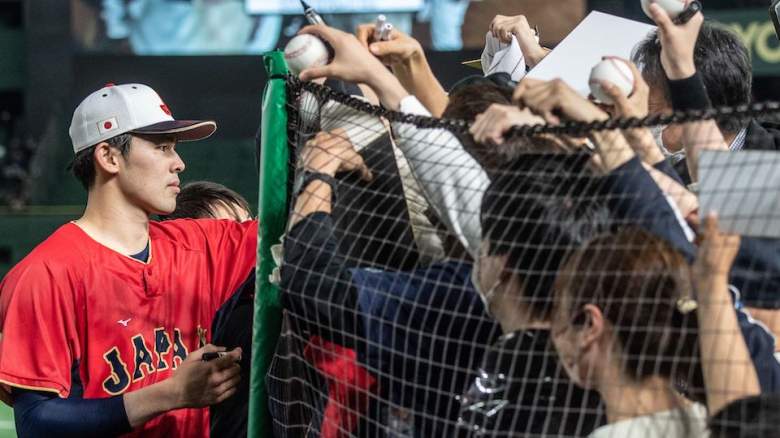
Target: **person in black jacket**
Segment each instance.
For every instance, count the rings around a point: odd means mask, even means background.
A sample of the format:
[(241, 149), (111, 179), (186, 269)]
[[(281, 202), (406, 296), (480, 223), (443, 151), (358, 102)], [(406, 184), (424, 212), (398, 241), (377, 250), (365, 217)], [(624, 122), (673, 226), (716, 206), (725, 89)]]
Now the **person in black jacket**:
[[(694, 54), (694, 65), (706, 88), (707, 95), (713, 107), (746, 105), (751, 102), (752, 78), (752, 70), (749, 52), (736, 34), (731, 31), (713, 24), (705, 22), (702, 26), (695, 43)], [(641, 68), (643, 77), (650, 87), (649, 110), (650, 114), (667, 112), (673, 109), (673, 92), (661, 57), (662, 47), (661, 39), (656, 31), (648, 35), (636, 48), (632, 60)], [(731, 150), (749, 149), (758, 146), (747, 140), (747, 132), (751, 119), (729, 118), (718, 121), (718, 126)], [(661, 146), (670, 153), (677, 153), (682, 150), (682, 125), (670, 125), (663, 128), (661, 137), (656, 140), (662, 142)], [(684, 164), (679, 164), (678, 171), (686, 184), (692, 182), (689, 173)], [(761, 126), (756, 122), (752, 127), (753, 130)], [(685, 161), (676, 160), (677, 164)], [(679, 155), (680, 160), (685, 156)]]

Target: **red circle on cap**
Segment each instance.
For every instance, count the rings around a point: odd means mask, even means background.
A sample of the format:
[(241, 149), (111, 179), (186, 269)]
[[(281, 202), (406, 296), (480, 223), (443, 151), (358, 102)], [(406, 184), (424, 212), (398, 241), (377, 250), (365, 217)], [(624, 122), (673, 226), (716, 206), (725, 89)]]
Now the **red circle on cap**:
[(111, 87), (115, 86), (115, 83), (109, 82), (110, 83), (106, 83), (104, 87)]
[(104, 128), (107, 129), (111, 129), (112, 127), (112, 123), (110, 121), (106, 121), (104, 124)]

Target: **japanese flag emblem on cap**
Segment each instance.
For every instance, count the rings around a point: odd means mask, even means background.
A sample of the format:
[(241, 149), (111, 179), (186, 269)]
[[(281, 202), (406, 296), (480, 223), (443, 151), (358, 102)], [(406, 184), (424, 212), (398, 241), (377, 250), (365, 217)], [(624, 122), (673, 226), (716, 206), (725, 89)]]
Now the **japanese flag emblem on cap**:
[(110, 118), (102, 121), (98, 123), (98, 129), (101, 135), (107, 133), (118, 130), (119, 126), (117, 122), (115, 116)]
[(75, 153), (118, 135), (128, 132), (151, 135), (168, 134), (175, 137), (177, 141), (192, 141), (207, 138), (216, 131), (216, 122), (209, 120), (175, 120), (168, 106), (152, 88), (142, 84), (124, 84), (120, 85), (108, 84), (99, 90), (91, 94), (81, 102), (74, 112), (69, 132)]

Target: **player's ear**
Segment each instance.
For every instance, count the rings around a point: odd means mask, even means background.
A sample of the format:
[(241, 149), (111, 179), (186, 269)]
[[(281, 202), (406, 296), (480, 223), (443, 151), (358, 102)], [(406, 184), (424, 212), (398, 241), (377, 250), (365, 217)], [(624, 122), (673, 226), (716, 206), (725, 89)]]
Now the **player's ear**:
[(121, 152), (116, 148), (111, 147), (107, 142), (101, 142), (95, 146), (95, 148), (93, 157), (95, 162), (96, 168), (101, 170), (106, 173), (113, 175), (119, 172), (119, 163)]

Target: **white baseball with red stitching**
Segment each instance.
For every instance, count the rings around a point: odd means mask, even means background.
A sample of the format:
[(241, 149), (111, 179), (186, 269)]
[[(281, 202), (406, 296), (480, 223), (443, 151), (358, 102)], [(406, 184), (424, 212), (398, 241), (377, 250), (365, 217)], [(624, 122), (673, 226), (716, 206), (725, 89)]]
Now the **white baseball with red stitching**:
[(614, 104), (613, 100), (605, 93), (598, 81), (605, 81), (616, 85), (624, 95), (629, 96), (633, 91), (634, 77), (631, 69), (624, 61), (612, 58), (607, 58), (598, 63), (591, 71), (589, 82), (591, 93), (596, 99), (606, 104)]
[(284, 52), (284, 57), (291, 72), (297, 76), (302, 71), (311, 67), (324, 65), (328, 63), (328, 51), (323, 41), (315, 36), (307, 34), (301, 34), (290, 40), (286, 46)]

